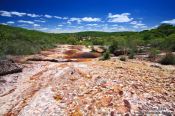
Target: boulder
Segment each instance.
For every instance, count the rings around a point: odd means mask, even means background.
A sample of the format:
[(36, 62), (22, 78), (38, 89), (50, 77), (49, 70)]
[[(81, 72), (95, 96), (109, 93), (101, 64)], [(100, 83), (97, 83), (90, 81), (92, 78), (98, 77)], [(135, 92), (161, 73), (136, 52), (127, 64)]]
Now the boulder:
[(92, 49), (92, 51), (99, 52), (97, 53), (102, 53), (106, 51), (106, 48), (102, 46), (93, 46)]
[(122, 50), (115, 50), (113, 54), (116, 56), (124, 55), (124, 51)]
[(12, 61), (10, 60), (0, 60), (0, 76), (7, 75), (7, 74), (11, 74), (15, 73), (22, 72), (22, 67), (21, 67)]

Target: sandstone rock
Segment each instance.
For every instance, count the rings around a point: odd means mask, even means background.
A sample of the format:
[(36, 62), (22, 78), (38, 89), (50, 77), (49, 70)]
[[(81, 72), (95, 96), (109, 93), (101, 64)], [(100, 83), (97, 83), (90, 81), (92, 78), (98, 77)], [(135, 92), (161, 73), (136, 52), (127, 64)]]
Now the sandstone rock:
[(100, 53), (101, 53), (105, 52), (106, 48), (102, 46), (94, 46), (92, 47), (92, 51), (94, 51)]
[(10, 74), (22, 72), (22, 67), (21, 67), (13, 62), (14, 61), (6, 60), (1, 60), (0, 63), (0, 76)]
[(124, 55), (124, 51), (122, 50), (116, 50), (116, 52), (115, 50), (113, 54), (116, 56)]
[[(155, 67), (151, 67), (152, 63), (145, 61), (141, 61), (137, 59), (128, 60), (128, 62), (120, 62), (117, 58), (114, 60), (100, 61), (93, 59), (89, 62), (63, 62), (59, 63), (49, 62), (30, 62), (30, 64), (26, 64), (22, 73), (18, 73), (14, 75), (2, 76), (0, 84), (0, 107), (1, 105), (0, 115), (12, 115), (12, 112), (19, 116), (40, 115), (51, 115), (55, 116), (59, 115), (82, 116), (82, 115), (89, 116), (103, 116), (132, 115), (136, 112), (145, 112), (154, 107), (166, 109), (167, 112), (175, 113), (174, 95), (175, 73), (174, 69), (166, 68), (162, 66), (163, 71)], [(45, 59), (57, 59), (57, 54), (61, 55), (66, 53), (64, 51), (76, 48), (64, 45), (55, 49), (51, 52), (48, 52), (47, 57), (41, 57)], [(82, 50), (76, 49), (77, 52), (86, 52)], [(159, 112), (165, 111), (164, 109)]]

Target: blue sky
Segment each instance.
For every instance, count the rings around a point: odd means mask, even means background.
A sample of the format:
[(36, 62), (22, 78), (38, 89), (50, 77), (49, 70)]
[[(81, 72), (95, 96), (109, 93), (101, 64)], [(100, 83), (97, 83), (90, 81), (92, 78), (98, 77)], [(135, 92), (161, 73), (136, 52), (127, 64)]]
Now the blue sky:
[(90, 31), (106, 31), (110, 32), (119, 31), (139, 31), (154, 28), (162, 23), (166, 23), (175, 24), (175, 0), (0, 0), (0, 23), (5, 25), (9, 25), (38, 30), (48, 32), (52, 32), (56, 33), (67, 32)]

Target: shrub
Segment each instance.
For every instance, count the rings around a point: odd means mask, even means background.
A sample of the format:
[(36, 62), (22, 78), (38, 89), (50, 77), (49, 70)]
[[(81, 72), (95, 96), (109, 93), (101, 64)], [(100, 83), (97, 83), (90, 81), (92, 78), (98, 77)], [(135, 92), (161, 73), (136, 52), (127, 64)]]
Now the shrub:
[(117, 51), (118, 47), (118, 42), (117, 41), (113, 41), (113, 42), (109, 47), (109, 49), (110, 53), (114, 53), (116, 49)]
[(130, 59), (134, 59), (135, 54), (134, 50), (131, 50), (128, 57)]
[(161, 51), (155, 48), (154, 48), (150, 50), (149, 57), (150, 58), (155, 60), (155, 59), (160, 52)]
[(120, 56), (120, 61), (126, 61), (126, 57), (122, 56), (121, 58)]
[(165, 57), (163, 57), (160, 61), (161, 64), (166, 65), (174, 65), (175, 63), (175, 55), (174, 55), (171, 53), (167, 53)]
[(102, 60), (106, 60), (110, 59), (110, 55), (109, 51), (107, 51), (103, 53), (101, 61)]

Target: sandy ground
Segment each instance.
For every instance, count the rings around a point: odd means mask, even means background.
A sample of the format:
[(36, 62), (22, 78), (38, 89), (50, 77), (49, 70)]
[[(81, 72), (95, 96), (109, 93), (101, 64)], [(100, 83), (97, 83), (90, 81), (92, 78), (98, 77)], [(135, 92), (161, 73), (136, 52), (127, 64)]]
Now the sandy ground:
[[(92, 59), (86, 59), (82, 60), (74, 58), (73, 62), (60, 62), (38, 61), (29, 61), (22, 64), (24, 67), (23, 72), (4, 76), (1, 77), (0, 84), (0, 116), (72, 116), (118, 116), (127, 115), (125, 116), (133, 115), (156, 114), (168, 116), (175, 115), (175, 66), (164, 66), (149, 62), (134, 60), (128, 60), (124, 63), (116, 58), (106, 61), (100, 61), (96, 58)], [(89, 52), (90, 50), (82, 46), (72, 46), (62, 45), (52, 50), (44, 51), (37, 55), (25, 57), (23, 59), (38, 57), (48, 59), (59, 59), (60, 61), (64, 61), (65, 58), (69, 58), (76, 53)]]

